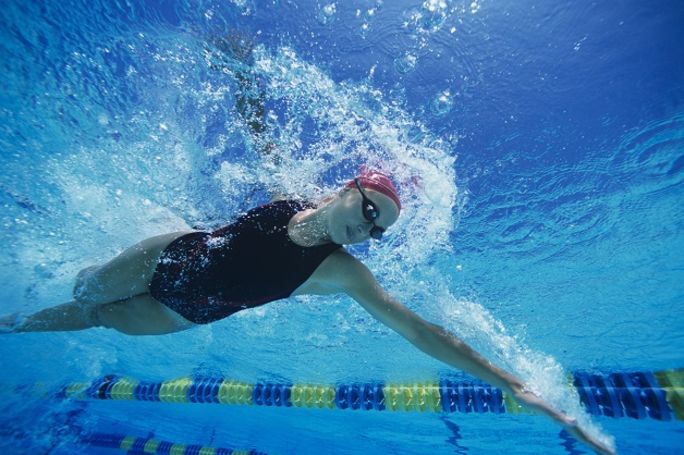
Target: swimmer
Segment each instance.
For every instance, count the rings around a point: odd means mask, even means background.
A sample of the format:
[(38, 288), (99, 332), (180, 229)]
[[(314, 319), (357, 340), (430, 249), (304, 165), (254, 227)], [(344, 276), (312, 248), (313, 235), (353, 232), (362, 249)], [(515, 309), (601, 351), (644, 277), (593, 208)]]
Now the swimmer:
[(231, 224), (212, 232), (177, 232), (149, 238), (129, 248), (107, 263), (82, 270), (76, 278), (73, 301), (21, 318), (10, 316), (3, 323), (11, 332), (71, 331), (99, 327), (111, 328), (130, 335), (158, 335), (181, 331), (220, 320), (240, 311), (290, 296), (347, 294), (378, 320), (405, 338), (423, 352), (454, 367), (472, 374), (512, 395), (518, 402), (548, 415), (599, 453), (613, 453), (610, 449), (591, 437), (573, 420), (526, 389), (522, 381), (494, 365), (444, 328), (424, 320), (386, 292), (365, 265), (346, 251), (342, 245), (357, 244), (373, 239), (381, 241), (383, 234), (396, 222), (401, 210), (399, 195), (388, 176), (376, 171), (367, 171), (345, 184), (341, 190), (316, 204), (293, 200), (275, 201), (249, 211)]
[(598, 453), (613, 454), (613, 450), (591, 436), (574, 420), (527, 389), (521, 380), (493, 364), (444, 328), (425, 320), (388, 294), (365, 265), (345, 250), (344, 245), (359, 244), (370, 240), (381, 241), (384, 234), (397, 220), (402, 209), (399, 195), (389, 176), (378, 171), (366, 170), (343, 185), (341, 189), (317, 203), (288, 199), (275, 201), (248, 211), (234, 222), (212, 232), (194, 231), (168, 233), (150, 238), (130, 247), (107, 263), (86, 268), (78, 273), (73, 291), (73, 301), (23, 317), (12, 315), (0, 320), (3, 332), (77, 331), (96, 327), (110, 328), (129, 335), (159, 335), (182, 331), (224, 319), (235, 313), (291, 296), (347, 294), (377, 319), (425, 353), (455, 368), (465, 371), (510, 394), (520, 403), (549, 416)]

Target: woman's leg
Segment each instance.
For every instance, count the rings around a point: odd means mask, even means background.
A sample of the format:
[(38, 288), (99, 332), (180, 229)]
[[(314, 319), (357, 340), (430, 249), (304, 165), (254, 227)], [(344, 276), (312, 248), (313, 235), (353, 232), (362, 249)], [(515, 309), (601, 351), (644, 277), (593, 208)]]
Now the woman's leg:
[(67, 303), (39, 311), (20, 320), (8, 331), (16, 333), (21, 332), (69, 331), (73, 331), (82, 330), (98, 326), (95, 316), (96, 307), (83, 305), (82, 303), (76, 301), (72, 301)]
[[(157, 236), (144, 240), (132, 246), (104, 265), (87, 267), (78, 273), (74, 290), (74, 301), (45, 309), (24, 318), (15, 313), (0, 319), (0, 333), (47, 331), (68, 331), (81, 330), (102, 325), (97, 321), (101, 305), (131, 301), (135, 295), (147, 295), (150, 283), (160, 256), (164, 249), (174, 240), (188, 232), (176, 232)], [(142, 320), (154, 326), (158, 322)]]
[(175, 232), (146, 239), (130, 247), (113, 259), (100, 266), (93, 266), (83, 269), (77, 276), (73, 293), (76, 301), (88, 305), (95, 305), (109, 303), (127, 299), (136, 295), (148, 293), (150, 283), (160, 256), (163, 251), (172, 241), (189, 232)]
[(114, 329), (120, 332), (131, 335), (158, 335), (176, 332), (188, 329), (197, 325), (184, 318), (147, 294), (142, 294), (123, 301), (105, 304), (97, 307), (96, 317), (100, 326)]
[(126, 334), (133, 335), (154, 335), (170, 333), (185, 330), (196, 325), (171, 310), (148, 294), (143, 294), (116, 302), (97, 305), (87, 306), (75, 301), (46, 309), (29, 316), (10, 330), (15, 333), (22, 332), (74, 331), (97, 327), (112, 328)]

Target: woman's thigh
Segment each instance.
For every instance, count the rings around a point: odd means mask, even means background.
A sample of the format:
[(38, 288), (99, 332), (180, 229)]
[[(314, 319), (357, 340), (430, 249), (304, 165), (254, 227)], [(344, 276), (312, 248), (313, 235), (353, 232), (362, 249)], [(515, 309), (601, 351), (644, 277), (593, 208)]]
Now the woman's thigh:
[(76, 300), (84, 303), (101, 304), (115, 302), (149, 292), (149, 285), (161, 254), (168, 245), (177, 238), (188, 233), (187, 231), (160, 235), (146, 239), (126, 249), (120, 254), (105, 264), (84, 269), (77, 275), (73, 293)]
[(141, 294), (122, 301), (101, 305), (96, 308), (97, 325), (108, 328), (112, 328), (130, 335), (158, 335), (176, 332), (188, 329), (197, 325), (187, 320), (147, 294)]

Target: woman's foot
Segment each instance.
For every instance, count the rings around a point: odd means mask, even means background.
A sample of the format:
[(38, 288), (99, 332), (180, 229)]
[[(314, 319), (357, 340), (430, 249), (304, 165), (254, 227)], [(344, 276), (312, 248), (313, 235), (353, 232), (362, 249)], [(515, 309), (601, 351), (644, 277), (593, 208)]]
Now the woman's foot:
[(21, 326), (25, 319), (19, 312), (15, 312), (5, 316), (0, 317), (0, 334), (9, 333), (15, 332), (17, 328)]

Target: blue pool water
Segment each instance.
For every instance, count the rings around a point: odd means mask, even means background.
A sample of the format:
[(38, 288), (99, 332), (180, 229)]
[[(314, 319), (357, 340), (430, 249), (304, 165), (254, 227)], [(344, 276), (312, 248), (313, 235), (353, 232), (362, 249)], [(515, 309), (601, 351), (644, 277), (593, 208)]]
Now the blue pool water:
[[(439, 1), (67, 0), (5, 3), (0, 10), (0, 164), (0, 313), (29, 313), (70, 300), (74, 275), (85, 266), (104, 262), (142, 238), (179, 229), (220, 227), (275, 192), (316, 199), (334, 190), (364, 165), (384, 169), (396, 179), (406, 209), (383, 241), (351, 249), (396, 298), (427, 319), (449, 329), (499, 365), (521, 376), (535, 391), (573, 415), (622, 454), (675, 454), (684, 451), (684, 425), (674, 414), (659, 421), (660, 407), (645, 395), (668, 389), (657, 372), (684, 368), (684, 27), (684, 6), (680, 1), (552, 2)], [(428, 357), (378, 323), (347, 297), (297, 298), (246, 311), (212, 325), (166, 336), (131, 337), (103, 329), (69, 333), (1, 335), (0, 447), (3, 453), (122, 453), (122, 435), (195, 446), (252, 450), (267, 454), (370, 453), (577, 454), (590, 452), (547, 418), (518, 413), (369, 411), (305, 407), (168, 403), (96, 398), (110, 374), (155, 384), (176, 378), (283, 385), (320, 384), (339, 391), (343, 384), (381, 384), (387, 401), (393, 384), (471, 384), (472, 379)], [(267, 121), (280, 154), (278, 164), (260, 157), (236, 111), (236, 61), (221, 62), (217, 39), (237, 35), (254, 43), (254, 70), (266, 97)], [(620, 400), (623, 417), (612, 417), (606, 400), (594, 416), (583, 405), (594, 392)], [(612, 382), (577, 392), (566, 386), (571, 373), (577, 386), (581, 378), (613, 377)], [(682, 406), (682, 382), (673, 374), (666, 407)], [(640, 389), (618, 382), (629, 377), (646, 380)]]

